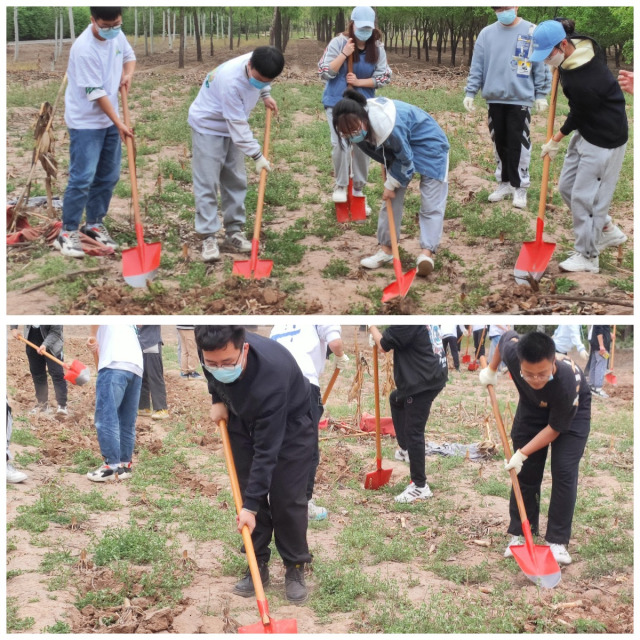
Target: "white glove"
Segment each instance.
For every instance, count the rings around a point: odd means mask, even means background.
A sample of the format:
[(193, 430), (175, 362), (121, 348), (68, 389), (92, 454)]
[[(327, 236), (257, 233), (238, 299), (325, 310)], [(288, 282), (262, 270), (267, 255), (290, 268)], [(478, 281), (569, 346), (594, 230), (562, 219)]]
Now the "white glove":
[(541, 152), (541, 158), (548, 154), (552, 161), (557, 155), (559, 151), (560, 146), (560, 142), (554, 141), (552, 137), (546, 144), (542, 145)]
[(384, 184), (384, 188), (390, 191), (394, 191), (399, 188), (402, 187), (401, 183), (394, 178), (387, 172), (387, 177)]
[(260, 174), (263, 169), (266, 169), (269, 173), (271, 170), (271, 166), (268, 160), (262, 155), (257, 161), (256, 159), (255, 168), (257, 173)]
[(498, 379), (497, 371), (491, 370), (489, 366), (488, 366), (480, 370), (479, 376), (479, 380), (482, 385), (486, 387), (489, 385), (496, 386)]
[(519, 474), (522, 468), (524, 461), (529, 457), (522, 453), (519, 448), (513, 455), (508, 463), (507, 463), (505, 459), (505, 470), (515, 469), (516, 473)]
[(349, 361), (349, 357), (344, 352), (343, 355), (339, 357), (335, 355), (335, 368), (340, 370), (344, 369)]
[(374, 347), (376, 346), (376, 343), (374, 338), (372, 334), (369, 334), (369, 346), (373, 348)]
[(468, 96), (463, 99), (463, 106), (466, 110), (468, 112), (472, 112), (476, 110), (476, 108), (474, 105), (474, 98), (472, 97), (468, 97)]
[(543, 113), (548, 108), (548, 104), (546, 100), (547, 99), (541, 98), (539, 99), (535, 99), (534, 106), (537, 113)]

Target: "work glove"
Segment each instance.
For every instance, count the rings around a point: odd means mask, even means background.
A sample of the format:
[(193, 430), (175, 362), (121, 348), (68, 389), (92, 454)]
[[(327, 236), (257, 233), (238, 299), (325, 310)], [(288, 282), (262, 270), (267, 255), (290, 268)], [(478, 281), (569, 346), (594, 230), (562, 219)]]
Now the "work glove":
[(505, 470), (515, 469), (516, 473), (519, 474), (522, 468), (524, 461), (529, 457), (522, 453), (519, 448), (512, 456), (508, 463), (507, 463), (505, 459)]
[(559, 151), (560, 146), (560, 142), (554, 141), (552, 137), (546, 144), (542, 145), (540, 158), (544, 158), (544, 156), (549, 155), (550, 160), (553, 160), (557, 155)]
[(271, 166), (268, 160), (262, 155), (255, 161), (255, 167), (256, 171), (260, 176), (262, 169), (266, 169), (269, 173), (271, 170)]
[(474, 98), (468, 96), (463, 99), (463, 106), (466, 110), (468, 112), (472, 112), (476, 110), (476, 108), (474, 105)]
[(498, 379), (497, 371), (491, 370), (489, 365), (480, 371), (479, 376), (479, 380), (482, 385), (486, 387), (489, 385), (496, 386)]
[(537, 113), (543, 113), (548, 108), (548, 104), (545, 98), (540, 98), (539, 99), (535, 99), (534, 106)]
[(402, 186), (400, 182), (394, 178), (387, 172), (387, 177), (384, 184), (384, 188), (390, 191), (394, 191)]
[(373, 348), (376, 347), (376, 343), (374, 338), (372, 334), (369, 334), (369, 346)]
[(349, 360), (348, 356), (344, 352), (343, 355), (339, 357), (335, 355), (335, 368), (340, 370), (345, 369)]

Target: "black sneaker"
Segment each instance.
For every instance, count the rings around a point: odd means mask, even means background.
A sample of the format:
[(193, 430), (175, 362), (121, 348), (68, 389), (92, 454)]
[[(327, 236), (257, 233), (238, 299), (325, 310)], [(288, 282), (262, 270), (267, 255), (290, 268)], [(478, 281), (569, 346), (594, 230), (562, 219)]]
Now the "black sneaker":
[(64, 256), (78, 258), (84, 258), (85, 255), (82, 246), (78, 230), (67, 231), (69, 230), (61, 230), (53, 245), (57, 249), (59, 249)]
[(193, 379), (201, 379), (203, 376), (197, 372), (195, 371), (189, 374), (189, 377)]
[(133, 469), (131, 464), (130, 462), (128, 466), (119, 466), (117, 472), (118, 470), (118, 476), (120, 480), (127, 479), (131, 477)]
[(91, 238), (107, 246), (111, 247), (115, 250), (119, 246), (115, 240), (110, 235), (106, 227), (102, 224), (86, 224), (80, 228), (80, 231)]
[(305, 583), (304, 574), (304, 564), (295, 564), (297, 565), (287, 566), (285, 574), (285, 594), (288, 601), (296, 604), (300, 604), (306, 601), (308, 597), (308, 591)]
[[(255, 591), (250, 571), (248, 567), (246, 568), (245, 575), (233, 588), (232, 592), (237, 595), (244, 597), (251, 597), (255, 596)], [(268, 563), (259, 561), (258, 566), (263, 588), (267, 587), (270, 581)]]
[(94, 471), (88, 472), (86, 477), (90, 480), (94, 482), (106, 482), (115, 480), (117, 473), (119, 474), (122, 468), (112, 469), (107, 465), (103, 465)]

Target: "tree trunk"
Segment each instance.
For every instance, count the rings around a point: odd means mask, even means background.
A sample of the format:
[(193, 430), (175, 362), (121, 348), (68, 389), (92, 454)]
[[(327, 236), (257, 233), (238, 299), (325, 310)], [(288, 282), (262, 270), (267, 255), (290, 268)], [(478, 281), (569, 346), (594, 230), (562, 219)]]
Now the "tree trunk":
[(346, 28), (344, 10), (340, 9), (336, 17), (335, 27), (336, 29), (336, 33), (340, 33), (344, 32)]
[(270, 45), (282, 52), (282, 23), (281, 12), (279, 7), (274, 7), (274, 10), (270, 32)]
[(59, 31), (60, 35), (59, 46), (58, 56), (60, 56), (62, 52), (63, 48), (64, 26), (63, 19), (64, 17), (63, 10), (62, 8), (60, 9), (59, 18), (60, 26)]
[(181, 16), (182, 16), (181, 20), (182, 24), (181, 26), (182, 30), (181, 39), (181, 47), (182, 51), (186, 52), (187, 43), (188, 37), (188, 18), (181, 10)]
[(290, 35), (290, 16), (286, 16), (282, 18), (282, 53), (284, 53), (286, 49)]
[(54, 65), (57, 60), (58, 56), (58, 19), (57, 15), (55, 15), (54, 20), (54, 55), (53, 57)]
[(211, 10), (209, 15), (210, 21), (210, 56), (213, 57), (214, 55), (213, 34), (213, 13)]
[(150, 44), (150, 52), (153, 56), (154, 50), (153, 46), (154, 30), (154, 8), (150, 6), (149, 13), (149, 22)]
[(143, 8), (142, 13), (143, 22), (144, 44), (145, 56), (149, 56), (148, 41), (147, 18), (146, 12)]
[(162, 13), (162, 41), (164, 42), (166, 34), (166, 12), (163, 8)]
[(232, 8), (230, 5), (229, 10), (229, 21), (228, 26), (229, 44), (229, 48), (232, 52), (233, 48), (233, 15)]
[(199, 17), (198, 16), (197, 11), (194, 11), (194, 27), (196, 43), (197, 62), (203, 62), (202, 52), (201, 48), (200, 25)]
[(15, 41), (14, 50), (14, 61), (18, 61), (19, 51), (19, 30), (18, 11), (18, 7), (14, 5), (14, 43)]
[(69, 7), (69, 24), (71, 43), (73, 44), (75, 41), (75, 30), (74, 26), (73, 9), (72, 7)]
[[(178, 68), (183, 69), (185, 65), (184, 57), (185, 33), (184, 8), (180, 6), (179, 13), (180, 34), (179, 51), (179, 61)], [(175, 27), (175, 21), (174, 24)]]
[(137, 44), (138, 38), (138, 10), (137, 5), (134, 9), (134, 48)]

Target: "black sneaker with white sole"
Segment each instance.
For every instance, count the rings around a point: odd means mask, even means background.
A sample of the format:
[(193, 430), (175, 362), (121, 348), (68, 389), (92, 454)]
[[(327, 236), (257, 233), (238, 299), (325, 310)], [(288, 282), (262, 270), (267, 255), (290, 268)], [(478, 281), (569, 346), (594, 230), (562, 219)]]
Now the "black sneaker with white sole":
[(84, 253), (78, 231), (61, 230), (53, 245), (57, 249), (65, 256), (77, 258), (84, 258)]
[(113, 248), (114, 250), (118, 248), (118, 244), (110, 235), (106, 227), (102, 224), (95, 223), (93, 224), (86, 224), (80, 228), (80, 231), (91, 238), (105, 245)]
[(94, 482), (106, 482), (115, 480), (119, 475), (121, 468), (112, 469), (108, 465), (104, 465), (93, 471), (87, 472), (87, 478)]

